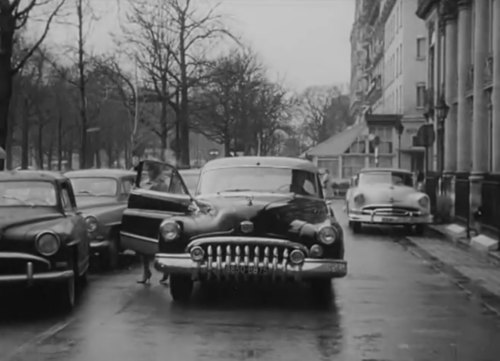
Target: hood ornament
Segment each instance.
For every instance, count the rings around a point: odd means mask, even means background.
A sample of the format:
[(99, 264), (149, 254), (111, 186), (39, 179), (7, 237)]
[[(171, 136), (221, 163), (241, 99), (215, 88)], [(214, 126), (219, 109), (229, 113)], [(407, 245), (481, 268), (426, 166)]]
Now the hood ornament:
[(252, 206), (253, 205), (253, 201), (254, 197), (251, 195), (246, 197), (248, 202), (248, 206)]
[(253, 222), (249, 221), (242, 221), (240, 224), (240, 228), (242, 232), (243, 233), (247, 234), (253, 232), (254, 228), (254, 226)]

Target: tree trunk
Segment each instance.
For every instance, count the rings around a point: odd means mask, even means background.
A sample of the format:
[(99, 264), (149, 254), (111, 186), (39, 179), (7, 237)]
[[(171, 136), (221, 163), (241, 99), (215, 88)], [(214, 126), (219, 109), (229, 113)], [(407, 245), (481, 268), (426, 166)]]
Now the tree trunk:
[(66, 153), (67, 163), (67, 168), (68, 170), (72, 170), (73, 168), (73, 153), (70, 147), (70, 150)]
[(43, 125), (41, 122), (38, 127), (38, 140), (37, 144), (38, 152), (38, 157), (39, 169), (44, 169), (44, 162), (43, 143)]
[(86, 97), (85, 67), (84, 60), (84, 46), (83, 23), (83, 7), (82, 0), (78, 0), (77, 4), (78, 24), (78, 60), (79, 82), (80, 104), (81, 132), (82, 130), (81, 137), (80, 162), (80, 168), (85, 169), (87, 166), (87, 128)]
[(60, 113), (59, 112), (58, 123), (58, 131), (57, 140), (58, 166), (58, 170), (61, 171), (62, 169), (63, 152), (62, 145), (62, 117)]
[(188, 88), (188, 83), (186, 53), (187, 51), (185, 42), (186, 32), (185, 21), (187, 20), (182, 16), (180, 32), (179, 36), (180, 62), (179, 66), (181, 75), (180, 114), (179, 120), (180, 134), (180, 142), (179, 146), (180, 152), (180, 162), (182, 166), (190, 167), (190, 151), (189, 132), (190, 128), (189, 123), (189, 111)]
[(160, 121), (161, 127), (160, 125), (161, 141), (161, 160), (166, 161), (166, 152), (168, 148), (168, 120), (167, 111), (168, 99), (167, 80), (165, 76), (161, 80), (162, 93), (161, 106)]
[(29, 165), (29, 124), (28, 99), (24, 97), (24, 102), (22, 118), (23, 122), (22, 127), (22, 145), (21, 149), (22, 153), (21, 166), (22, 169), (27, 169)]
[(47, 157), (47, 168), (48, 170), (52, 170), (52, 166), (53, 150), (53, 144), (51, 143), (48, 150)]
[[(7, 143), (9, 123), (9, 108), (12, 95), (12, 83), (11, 62), (15, 21), (11, 12), (7, 10), (0, 11), (0, 147), (7, 151)], [(5, 160), (0, 158), (0, 171), (5, 169)]]

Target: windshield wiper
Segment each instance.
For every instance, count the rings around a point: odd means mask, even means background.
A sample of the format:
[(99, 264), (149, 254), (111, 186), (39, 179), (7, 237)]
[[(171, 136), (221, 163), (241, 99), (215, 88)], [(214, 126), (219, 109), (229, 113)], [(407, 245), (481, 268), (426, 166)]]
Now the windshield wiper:
[(35, 204), (27, 202), (26, 200), (13, 196), (2, 195), (1, 198), (11, 200), (15, 200), (26, 205), (33, 207), (35, 206)]
[(87, 190), (81, 190), (77, 193), (80, 194), (87, 194), (92, 196), (96, 196), (97, 195), (92, 192)]
[(218, 194), (228, 192), (242, 192), (251, 191), (251, 189), (240, 189), (236, 188), (235, 189), (231, 189), (223, 190), (216, 193)]

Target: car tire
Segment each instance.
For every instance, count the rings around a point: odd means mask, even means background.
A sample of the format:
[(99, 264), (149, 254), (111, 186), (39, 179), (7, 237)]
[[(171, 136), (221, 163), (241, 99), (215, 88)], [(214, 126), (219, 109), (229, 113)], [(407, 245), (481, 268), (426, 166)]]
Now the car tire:
[(58, 285), (55, 294), (57, 298), (57, 302), (59, 309), (65, 312), (70, 312), (74, 308), (76, 300), (76, 282), (75, 277), (71, 277), (66, 280)]
[(361, 222), (352, 222), (352, 228), (354, 233), (361, 233), (362, 227)]
[(109, 271), (117, 269), (118, 267), (119, 256), (118, 243), (116, 239), (112, 239), (108, 248), (104, 254), (103, 257), (103, 265), (105, 269)]
[(424, 231), (425, 229), (423, 224), (417, 224), (415, 227), (415, 231), (416, 235), (422, 236), (424, 233)]
[(193, 288), (193, 282), (190, 276), (178, 275), (170, 275), (170, 292), (174, 302), (185, 303), (189, 301)]
[(332, 284), (331, 279), (317, 279), (311, 281), (310, 284), (314, 300), (320, 303), (327, 303), (331, 301), (333, 295)]

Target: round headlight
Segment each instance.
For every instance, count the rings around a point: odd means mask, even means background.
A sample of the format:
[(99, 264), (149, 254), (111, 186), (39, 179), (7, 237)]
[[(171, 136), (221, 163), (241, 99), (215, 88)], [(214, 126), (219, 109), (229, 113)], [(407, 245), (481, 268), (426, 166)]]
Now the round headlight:
[(36, 238), (35, 244), (38, 251), (41, 255), (46, 256), (51, 256), (55, 254), (59, 251), (60, 246), (60, 242), (58, 237), (54, 234), (50, 232), (46, 232), (44, 233), (40, 233)]
[(358, 194), (354, 197), (354, 201), (356, 205), (360, 205), (364, 204), (365, 200), (364, 196), (361, 192), (360, 194)]
[(315, 244), (317, 245), (313, 245), (310, 249), (310, 253), (311, 257), (318, 258), (322, 256), (323, 254), (323, 248), (319, 245)]
[(334, 228), (330, 226), (325, 226), (319, 230), (318, 235), (319, 240), (324, 244), (329, 245), (334, 243), (337, 237), (337, 234)]
[(296, 265), (303, 263), (305, 258), (305, 254), (300, 250), (293, 250), (290, 254), (289, 258), (291, 263), (295, 264)]
[(178, 223), (177, 222), (168, 220), (169, 221), (164, 221), (160, 226), (160, 234), (164, 240), (168, 241), (172, 241), (176, 239), (180, 236), (180, 227)]
[(93, 233), (97, 230), (98, 226), (98, 222), (95, 216), (87, 216), (85, 219), (87, 230), (88, 233)]
[(428, 207), (430, 202), (429, 201), (429, 197), (425, 195), (418, 200), (419, 205), (423, 208), (427, 208)]
[(193, 247), (190, 252), (192, 260), (197, 262), (202, 261), (205, 255), (205, 253), (203, 249), (199, 246), (195, 246), (197, 247)]

